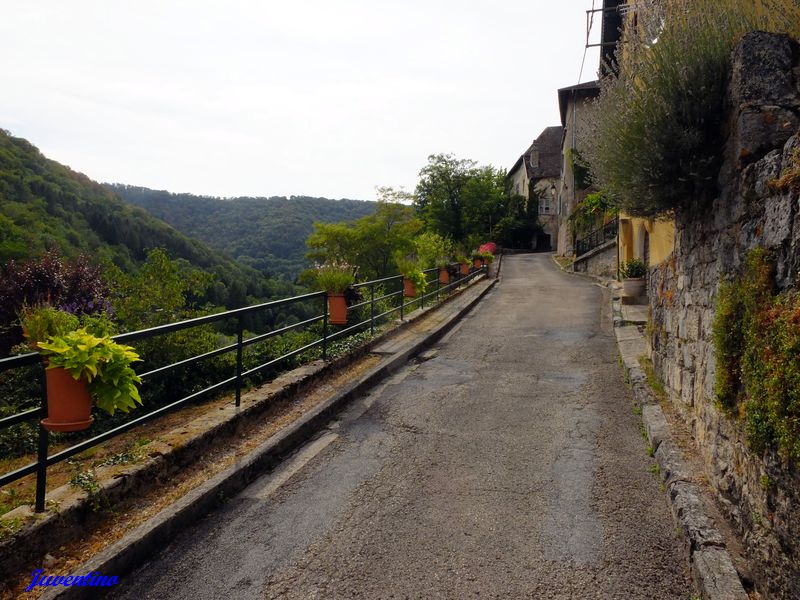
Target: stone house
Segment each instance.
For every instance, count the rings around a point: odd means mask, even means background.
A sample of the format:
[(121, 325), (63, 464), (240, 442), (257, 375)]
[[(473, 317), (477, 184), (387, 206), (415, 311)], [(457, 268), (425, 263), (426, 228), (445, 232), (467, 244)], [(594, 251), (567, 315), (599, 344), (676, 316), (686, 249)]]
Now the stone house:
[(537, 249), (556, 248), (558, 240), (558, 217), (556, 213), (556, 195), (560, 179), (561, 159), (561, 143), (564, 129), (560, 126), (552, 126), (544, 129), (531, 145), (517, 160), (508, 173), (507, 180), (510, 193), (524, 196), (527, 200), (529, 213), (535, 210), (548, 240), (538, 240)]
[(578, 203), (584, 199), (589, 185), (576, 176), (575, 158), (580, 155), (585, 128), (581, 126), (581, 122), (588, 117), (589, 104), (601, 93), (597, 80), (559, 89), (558, 98), (560, 114), (563, 131), (561, 150), (561, 178), (557, 186), (556, 216), (558, 224), (557, 244), (556, 249), (560, 256), (573, 256), (574, 241), (568, 219)]

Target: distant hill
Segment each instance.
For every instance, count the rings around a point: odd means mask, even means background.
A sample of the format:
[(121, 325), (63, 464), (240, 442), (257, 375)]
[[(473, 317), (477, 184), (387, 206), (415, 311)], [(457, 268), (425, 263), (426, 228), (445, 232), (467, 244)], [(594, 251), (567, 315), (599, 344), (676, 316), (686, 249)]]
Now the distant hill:
[(178, 194), (119, 184), (114, 184), (109, 187), (127, 201), (145, 209), (154, 216), (165, 221), (187, 235), (197, 238), (229, 255), (238, 261), (271, 275), (281, 275), (293, 278), (308, 265), (304, 257), (306, 250), (305, 241), (312, 231), (313, 222), (337, 222), (357, 219), (373, 212), (376, 206), (374, 202), (343, 199), (339, 200), (301, 196), (283, 197), (243, 197), (228, 199), (188, 194)]
[(46, 249), (57, 248), (68, 258), (84, 252), (96, 260), (110, 260), (125, 270), (131, 270), (144, 260), (147, 250), (158, 247), (165, 249), (173, 259), (182, 259), (215, 275), (218, 282), (209, 293), (209, 300), (215, 304), (229, 306), (243, 303), (246, 295), (265, 297), (288, 291), (289, 285), (267, 280), (257, 271), (237, 263), (222, 253), (195, 239), (191, 239), (168, 224), (120, 199), (112, 190), (65, 166), (43, 156), (39, 150), (27, 141), (0, 129), (0, 266), (12, 259), (22, 259), (40, 256)]

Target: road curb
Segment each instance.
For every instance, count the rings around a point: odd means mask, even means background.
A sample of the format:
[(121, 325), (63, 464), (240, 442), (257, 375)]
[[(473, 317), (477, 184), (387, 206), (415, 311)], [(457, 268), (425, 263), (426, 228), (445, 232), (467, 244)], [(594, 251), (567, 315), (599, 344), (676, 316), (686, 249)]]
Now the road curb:
[(660, 405), (648, 385), (645, 372), (637, 363), (637, 357), (623, 355), (631, 352), (623, 347), (631, 341), (630, 327), (622, 327), (615, 317), (614, 333), (622, 358), (622, 365), (632, 389), (635, 403), (640, 407), (643, 425), (667, 493), (673, 517), (684, 534), (691, 571), (703, 599), (708, 600), (748, 600), (748, 595), (744, 588), (722, 537), (713, 520), (707, 514), (702, 502), (700, 489), (691, 481), (690, 470), (683, 459), (681, 450), (674, 441), (668, 422)]
[[(77, 575), (94, 572), (121, 577), (129, 573), (166, 546), (177, 534), (240, 491), (265, 472), (277, 465), (284, 457), (314, 435), (328, 423), (333, 416), (352, 400), (398, 369), (410, 359), (435, 343), (492, 290), (497, 283), (495, 278), (463, 307), (407, 348), (387, 358), (340, 392), (308, 412), (231, 466), (210, 479), (75, 569)], [(58, 598), (62, 599), (99, 598), (101, 588), (65, 587), (53, 587), (41, 595), (42, 599)]]

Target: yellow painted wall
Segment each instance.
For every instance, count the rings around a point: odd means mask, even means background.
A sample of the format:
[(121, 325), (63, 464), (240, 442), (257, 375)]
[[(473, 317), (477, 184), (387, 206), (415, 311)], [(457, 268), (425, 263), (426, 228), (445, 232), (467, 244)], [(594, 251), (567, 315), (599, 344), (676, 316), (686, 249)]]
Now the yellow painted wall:
[(645, 238), (649, 237), (649, 266), (655, 266), (663, 262), (672, 254), (674, 247), (675, 226), (673, 220), (656, 220), (633, 217), (620, 213), (619, 246), (620, 261), (624, 262), (633, 258), (643, 258), (645, 254)]

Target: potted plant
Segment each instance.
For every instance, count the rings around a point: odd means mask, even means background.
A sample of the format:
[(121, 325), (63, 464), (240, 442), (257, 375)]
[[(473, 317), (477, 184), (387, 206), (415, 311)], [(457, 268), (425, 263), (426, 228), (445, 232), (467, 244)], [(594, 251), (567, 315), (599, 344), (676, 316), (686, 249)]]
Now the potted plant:
[(329, 261), (315, 267), (314, 277), (317, 285), (320, 289), (326, 292), (329, 315), (328, 322), (335, 325), (343, 325), (347, 323), (347, 309), (346, 292), (355, 281), (355, 268), (344, 261)]
[(482, 257), (485, 264), (490, 264), (493, 262), (494, 258), (494, 254), (488, 251), (484, 251), (482, 254)]
[(622, 286), (623, 295), (627, 297), (637, 297), (645, 295), (645, 278), (647, 270), (645, 265), (641, 259), (634, 258), (627, 261), (623, 262), (620, 268), (620, 274), (623, 280), (623, 288)]
[(476, 250), (472, 254), (473, 267), (476, 269), (480, 269), (483, 265), (484, 257), (482, 252)]
[(460, 269), (460, 273), (463, 277), (469, 274), (470, 261), (465, 255), (461, 254), (456, 257), (456, 260), (459, 264)]
[(24, 308), (20, 316), (20, 321), (26, 336), (43, 357), (46, 366), (48, 417), (41, 422), (45, 428), (52, 431), (76, 431), (88, 428), (92, 424), (91, 405), (93, 398), (98, 407), (112, 415), (118, 410), (126, 412), (142, 403), (137, 386), (142, 381), (130, 365), (140, 358), (132, 347), (116, 343), (108, 335), (109, 320), (105, 319), (84, 319), (84, 327), (77, 316), (46, 306), (35, 308)]
[(450, 283), (450, 279), (449, 262), (446, 257), (440, 257), (437, 261), (437, 266), (439, 270), (439, 280), (440, 284), (445, 286)]
[(427, 282), (425, 274), (420, 270), (416, 268), (406, 269), (403, 273), (404, 297), (416, 297), (417, 294), (424, 294), (427, 287)]

